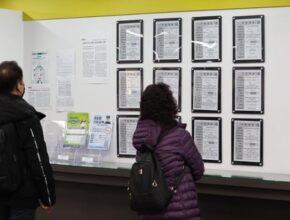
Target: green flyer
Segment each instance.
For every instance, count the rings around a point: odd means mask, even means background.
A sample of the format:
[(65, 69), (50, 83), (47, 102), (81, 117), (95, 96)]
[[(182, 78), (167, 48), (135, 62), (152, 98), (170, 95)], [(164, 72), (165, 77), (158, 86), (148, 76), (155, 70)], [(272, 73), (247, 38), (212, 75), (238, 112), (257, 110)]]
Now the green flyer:
[(79, 112), (70, 112), (67, 114), (66, 129), (65, 136), (64, 147), (80, 147), (85, 145), (87, 137), (89, 125), (89, 113)]

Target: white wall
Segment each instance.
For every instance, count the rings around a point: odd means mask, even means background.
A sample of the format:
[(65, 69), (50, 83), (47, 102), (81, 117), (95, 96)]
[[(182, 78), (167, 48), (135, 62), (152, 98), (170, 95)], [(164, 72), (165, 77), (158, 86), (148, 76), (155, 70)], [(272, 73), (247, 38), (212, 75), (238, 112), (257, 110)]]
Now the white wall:
[(2, 9), (0, 9), (0, 62), (7, 60), (13, 60), (17, 61), (20, 65), (22, 64), (23, 44), (23, 28), (22, 13), (18, 11), (14, 11)]
[[(54, 98), (55, 92), (55, 57), (57, 49), (76, 48), (76, 65), (77, 79), (79, 79), (82, 70), (81, 53), (81, 39), (86, 33), (95, 32), (97, 37), (101, 35), (107, 38), (109, 42), (109, 80), (107, 84), (89, 84), (76, 83), (75, 111), (98, 112), (107, 112), (113, 114), (125, 114), (129, 112), (116, 112), (116, 68), (121, 67), (144, 67), (144, 82), (145, 86), (152, 83), (152, 67), (182, 67), (182, 112), (180, 113), (182, 120), (188, 124), (187, 130), (191, 131), (191, 116), (215, 116), (222, 117), (223, 123), (223, 151), (223, 162), (219, 164), (206, 164), (207, 168), (226, 170), (233, 170), (278, 173), (290, 173), (290, 131), (290, 117), (289, 113), (290, 105), (289, 97), (290, 92), (290, 7), (284, 8), (252, 9), (238, 10), (207, 11), (137, 15), (56, 20), (34, 21), (24, 22), (24, 68), (29, 81), (31, 70), (31, 51), (36, 50), (47, 50), (49, 54), (49, 66), (50, 82)], [(265, 66), (265, 115), (232, 115), (232, 66)], [(232, 17), (240, 15), (261, 15), (265, 15), (265, 54), (266, 62), (261, 64), (232, 64)], [(232, 117), (249, 118), (264, 118), (264, 167), (256, 167), (231, 165), (231, 121)], [(222, 68), (222, 114), (191, 114), (191, 67), (218, 66)], [(198, 16), (222, 16), (222, 63), (196, 64), (191, 62), (191, 17)], [(152, 60), (153, 37), (153, 18), (170, 18), (173, 17), (182, 17), (182, 32), (183, 40), (182, 63), (170, 64), (154, 64)], [(144, 19), (144, 64), (116, 64), (116, 20)], [(116, 153), (116, 131), (115, 129), (111, 151), (103, 159), (107, 161), (131, 162), (131, 159), (117, 158)], [(55, 113), (55, 105), (53, 100), (52, 110), (47, 112), (49, 119), (60, 120), (65, 120), (65, 113)]]

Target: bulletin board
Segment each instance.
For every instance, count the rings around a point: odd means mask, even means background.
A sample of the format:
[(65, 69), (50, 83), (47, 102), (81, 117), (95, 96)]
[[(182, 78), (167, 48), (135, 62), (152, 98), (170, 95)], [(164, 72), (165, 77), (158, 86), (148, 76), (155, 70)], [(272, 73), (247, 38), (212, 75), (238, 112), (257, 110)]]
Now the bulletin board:
[[(50, 109), (41, 111), (47, 114), (47, 119), (62, 121), (66, 120), (66, 112), (56, 112), (57, 72), (57, 58), (60, 50), (72, 50), (75, 57), (75, 80), (72, 86), (74, 101), (73, 111), (82, 112), (111, 114), (115, 120), (111, 149), (102, 155), (103, 160), (122, 163), (133, 162), (132, 158), (117, 157), (117, 138), (116, 119), (118, 115), (139, 115), (139, 111), (118, 111), (117, 104), (117, 68), (142, 68), (144, 88), (148, 85), (153, 83), (153, 68), (181, 68), (181, 95), (182, 101), (180, 115), (183, 123), (187, 123), (187, 130), (192, 133), (192, 117), (222, 117), (222, 140), (221, 147), (222, 159), (221, 163), (205, 163), (206, 168), (212, 169), (280, 173), (289, 174), (290, 139), (288, 126), (290, 122), (289, 110), (290, 106), (289, 98), (290, 92), (290, 68), (289, 64), (290, 50), (289, 40), (290, 36), (290, 7), (283, 8), (271, 8), (201, 11), (172, 13), (131, 15), (127, 16), (112, 16), (53, 20), (29, 21), (24, 21), (23, 60), (26, 84), (32, 81), (32, 52), (41, 51), (47, 53), (48, 82), (51, 94), (50, 101)], [(263, 166), (240, 165), (232, 164), (231, 154), (232, 142), (232, 118), (263, 119)], [(263, 67), (264, 77), (264, 104), (263, 113), (251, 114), (236, 113), (232, 112), (233, 78), (233, 69), (238, 67)], [(255, 16), (264, 15), (264, 55), (263, 62), (233, 63), (233, 18), (237, 16)], [(218, 62), (192, 62), (192, 17), (216, 17), (221, 18), (221, 31), (222, 59)], [(182, 62), (170, 63), (154, 63), (153, 56), (153, 27), (154, 19), (169, 19), (172, 18), (181, 18), (182, 28)], [(192, 81), (191, 76), (192, 68), (221, 68), (221, 83), (220, 112), (192, 112)], [(117, 22), (129, 20), (142, 20), (143, 28), (143, 60), (139, 63), (118, 63), (116, 59)], [(83, 71), (84, 41), (88, 42), (90, 39), (105, 40), (107, 70), (104, 78), (94, 81), (83, 78)]]

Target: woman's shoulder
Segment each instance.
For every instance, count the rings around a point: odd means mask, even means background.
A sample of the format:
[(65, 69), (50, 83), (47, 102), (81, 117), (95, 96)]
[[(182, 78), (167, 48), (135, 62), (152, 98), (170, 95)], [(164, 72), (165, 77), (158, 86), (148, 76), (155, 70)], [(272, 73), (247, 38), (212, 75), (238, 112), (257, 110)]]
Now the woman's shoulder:
[(176, 131), (176, 135), (180, 136), (179, 137), (179, 140), (182, 141), (188, 141), (186, 140), (191, 139), (191, 135), (189, 131), (186, 128), (186, 124), (179, 123), (177, 126), (175, 133)]

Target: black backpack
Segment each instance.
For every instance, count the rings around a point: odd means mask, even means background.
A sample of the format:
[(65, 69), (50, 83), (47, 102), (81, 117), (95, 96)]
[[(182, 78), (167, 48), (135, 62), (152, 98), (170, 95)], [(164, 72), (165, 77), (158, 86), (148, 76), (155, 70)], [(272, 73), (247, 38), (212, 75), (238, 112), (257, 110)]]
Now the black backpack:
[(143, 145), (142, 150), (137, 152), (138, 155), (137, 160), (132, 166), (130, 173), (130, 177), (128, 187), (129, 196), (131, 209), (138, 212), (157, 212), (161, 211), (165, 209), (169, 203), (173, 194), (176, 190), (184, 174), (184, 169), (181, 173), (175, 180), (174, 186), (170, 190), (167, 184), (165, 177), (160, 164), (154, 153), (155, 146), (161, 141), (161, 139), (170, 132), (166, 131), (162, 132), (158, 139), (157, 144), (153, 147), (149, 145)]
[(19, 146), (19, 139), (15, 124), (11, 122), (6, 124), (0, 125), (0, 194), (8, 194), (13, 192), (18, 189), (22, 182), (23, 174), (21, 171), (20, 153)]

